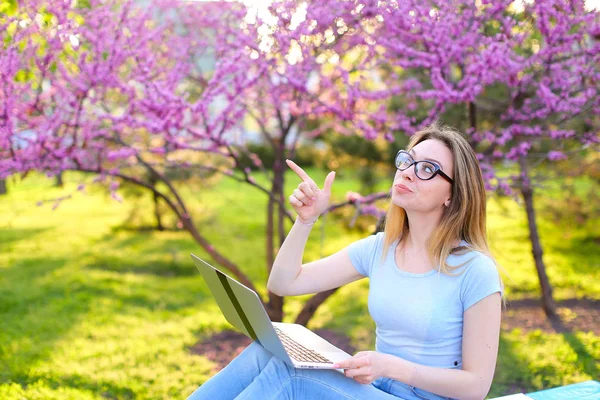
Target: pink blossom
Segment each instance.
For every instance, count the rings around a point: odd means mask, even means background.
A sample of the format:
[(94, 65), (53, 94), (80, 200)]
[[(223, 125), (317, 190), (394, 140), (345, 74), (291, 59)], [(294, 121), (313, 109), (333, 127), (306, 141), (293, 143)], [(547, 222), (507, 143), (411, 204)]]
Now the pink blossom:
[[(566, 6), (564, 0), (545, 0), (523, 3), (523, 13), (536, 18), (515, 18), (509, 0), (486, 2), (481, 7), (471, 1), (435, 2), (435, 13), (429, 3), (411, 0), (394, 3), (367, 1), (361, 10), (350, 0), (326, 0), (301, 4), (294, 0), (276, 0), (269, 9), (275, 19), (258, 16), (254, 23), (246, 22), (247, 8), (240, 2), (179, 2), (172, 0), (150, 0), (150, 5), (128, 0), (122, 2), (89, 0), (89, 7), (76, 8), (71, 2), (32, 0), (18, 3), (19, 13), (5, 17), (4, 24), (17, 22), (16, 17), (34, 20), (42, 8), (54, 15), (49, 25), (16, 23), (13, 34), (1, 28), (0, 79), (0, 118), (0, 178), (35, 169), (53, 175), (64, 170), (79, 170), (111, 175), (137, 173), (140, 160), (177, 167), (189, 166), (191, 153), (234, 159), (247, 152), (238, 150), (246, 143), (246, 120), (262, 128), (265, 139), (288, 152), (296, 134), (304, 141), (329, 132), (392, 141), (396, 133), (410, 135), (450, 111), (475, 109), (474, 125), (466, 115), (464, 125), (468, 137), (490, 167), (484, 178), (496, 186), (491, 160), (525, 158), (538, 143), (550, 139), (562, 143), (598, 144), (600, 43), (587, 37), (600, 31), (598, 12), (587, 12), (579, 1)], [(65, 38), (78, 37), (71, 52), (64, 52)], [(291, 22), (299, 7), (305, 7), (306, 19)], [(215, 61), (209, 69), (199, 67), (198, 59)], [(575, 130), (570, 123), (576, 118), (586, 122)], [(262, 167), (262, 160), (251, 155), (253, 166)], [(20, 79), (23, 70), (31, 70), (31, 79)], [(80, 14), (85, 23), (80, 26), (73, 14)], [(563, 157), (551, 152), (548, 159)], [(325, 38), (333, 32), (335, 40)], [(488, 27), (494, 21), (493, 34)]]
[(548, 154), (548, 159), (552, 161), (555, 161), (565, 159), (568, 157), (563, 153), (559, 151), (550, 151)]
[(359, 202), (363, 200), (364, 198), (362, 195), (356, 192), (355, 192), (350, 191), (346, 193), (346, 200), (352, 202)]
[(166, 150), (164, 148), (160, 147), (158, 148), (153, 148), (149, 150), (152, 153), (160, 155), (164, 155), (166, 152)]

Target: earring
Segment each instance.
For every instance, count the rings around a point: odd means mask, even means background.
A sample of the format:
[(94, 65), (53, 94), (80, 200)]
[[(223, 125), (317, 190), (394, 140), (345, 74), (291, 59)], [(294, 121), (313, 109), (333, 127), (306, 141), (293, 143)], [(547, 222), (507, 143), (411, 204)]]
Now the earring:
[(446, 207), (448, 207), (450, 203), (450, 200), (448, 200), (444, 203)]

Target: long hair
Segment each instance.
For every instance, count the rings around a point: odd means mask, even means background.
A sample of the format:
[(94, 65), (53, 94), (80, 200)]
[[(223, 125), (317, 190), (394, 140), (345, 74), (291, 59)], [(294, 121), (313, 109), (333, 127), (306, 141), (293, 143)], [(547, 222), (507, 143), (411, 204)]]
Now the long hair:
[[(486, 194), (481, 170), (475, 152), (460, 133), (449, 127), (440, 126), (437, 122), (414, 134), (410, 139), (408, 146), (408, 151), (425, 140), (433, 139), (438, 140), (448, 147), (453, 154), (454, 164), (452, 192), (450, 205), (444, 209), (440, 223), (434, 230), (427, 241), (427, 251), (430, 259), (439, 267), (441, 272), (449, 275), (460, 266), (449, 266), (446, 261), (449, 255), (468, 249), (454, 248), (455, 239), (465, 240), (469, 245), (469, 250), (475, 250), (491, 257), (486, 232)], [(387, 253), (394, 241), (401, 240), (406, 236), (410, 229), (407, 215), (404, 209), (390, 202), (387, 212), (385, 227), (385, 234), (383, 254)]]

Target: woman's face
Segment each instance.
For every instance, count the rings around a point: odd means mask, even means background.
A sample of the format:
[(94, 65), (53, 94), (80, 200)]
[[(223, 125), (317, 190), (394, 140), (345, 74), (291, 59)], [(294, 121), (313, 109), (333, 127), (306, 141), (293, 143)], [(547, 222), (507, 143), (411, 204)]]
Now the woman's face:
[[(429, 180), (423, 180), (418, 178), (415, 173), (415, 166), (413, 165), (403, 171), (397, 170), (394, 179), (392, 191), (392, 202), (408, 212), (429, 213), (442, 210), (451, 199), (452, 187), (451, 183), (438, 174)], [(409, 152), (414, 161), (430, 161), (440, 166), (442, 171), (447, 174), (450, 178), (454, 178), (453, 155), (448, 147), (438, 140), (430, 139), (418, 144)]]

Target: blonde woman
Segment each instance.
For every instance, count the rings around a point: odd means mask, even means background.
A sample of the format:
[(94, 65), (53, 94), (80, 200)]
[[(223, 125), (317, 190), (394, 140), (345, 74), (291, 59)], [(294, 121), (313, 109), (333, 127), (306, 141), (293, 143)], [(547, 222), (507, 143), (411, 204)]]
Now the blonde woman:
[(363, 351), (337, 365), (345, 371), (344, 375), (332, 370), (306, 370), (289, 367), (254, 342), (222, 371), (194, 392), (192, 399), (436, 399), (484, 399), (489, 390), (494, 373), (499, 343), (502, 286), (496, 266), (490, 255), (486, 235), (486, 199), (483, 179), (475, 153), (459, 133), (449, 128), (434, 125), (413, 135), (407, 149), (399, 151), (395, 160), (396, 169), (384, 232), (362, 239), (326, 258), (302, 265), (303, 250), (313, 225), (328, 206), (335, 173), (329, 173), (322, 189), (296, 164), (288, 160), (288, 165), (302, 180), (289, 199), (298, 216), (275, 260), (267, 286), (274, 293), (284, 296), (321, 292), (366, 277), (370, 278), (368, 309), (376, 324), (376, 351)]

